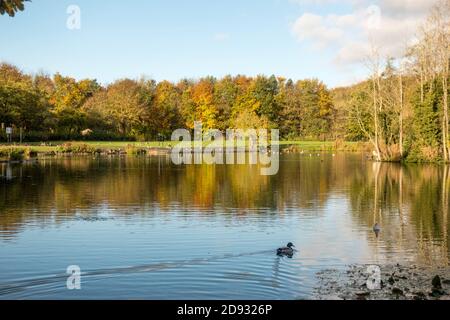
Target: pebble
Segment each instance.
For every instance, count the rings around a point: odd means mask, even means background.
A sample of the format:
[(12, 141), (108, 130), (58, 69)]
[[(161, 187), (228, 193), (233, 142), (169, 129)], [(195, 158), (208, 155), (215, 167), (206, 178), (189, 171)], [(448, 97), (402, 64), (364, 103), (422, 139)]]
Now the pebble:
[(392, 293), (396, 295), (404, 295), (404, 294), (403, 290), (400, 289), (396, 287), (395, 286), (392, 290)]

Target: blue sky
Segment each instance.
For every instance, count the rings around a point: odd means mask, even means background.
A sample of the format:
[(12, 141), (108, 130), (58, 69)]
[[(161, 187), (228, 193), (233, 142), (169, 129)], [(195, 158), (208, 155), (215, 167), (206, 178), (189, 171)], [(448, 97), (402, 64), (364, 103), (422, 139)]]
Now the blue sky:
[[(350, 14), (354, 7), (349, 0), (343, 4), (332, 0), (322, 0), (317, 3), (312, 0), (191, 0), (146, 0), (115, 1), (93, 0), (34, 0), (26, 5), (26, 10), (17, 14), (14, 18), (0, 15), (0, 34), (2, 41), (0, 48), (0, 60), (15, 64), (27, 72), (43, 71), (51, 74), (58, 72), (78, 78), (94, 78), (105, 84), (122, 77), (138, 78), (143, 75), (159, 80), (165, 79), (174, 81), (184, 78), (196, 78), (208, 75), (219, 77), (228, 74), (244, 74), (248, 75), (271, 74), (297, 79), (317, 77), (330, 86), (334, 86), (350, 81), (354, 77), (361, 77), (361, 68), (355, 65), (343, 69), (336, 65), (334, 57), (338, 48), (331, 46), (317, 46), (305, 37), (301, 42), (293, 30), (294, 23), (308, 11), (320, 16)], [(69, 16), (66, 12), (68, 5), (77, 4), (81, 10), (81, 30), (70, 30), (65, 26)]]

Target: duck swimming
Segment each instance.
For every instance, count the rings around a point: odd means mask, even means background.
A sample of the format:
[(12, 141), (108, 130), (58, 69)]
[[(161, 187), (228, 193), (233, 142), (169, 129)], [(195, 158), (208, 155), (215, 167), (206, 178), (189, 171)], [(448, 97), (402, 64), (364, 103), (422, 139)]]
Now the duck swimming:
[(277, 255), (282, 256), (286, 255), (284, 256), (292, 257), (294, 252), (293, 246), (294, 247), (293, 243), (289, 242), (286, 247), (282, 247), (277, 249)]

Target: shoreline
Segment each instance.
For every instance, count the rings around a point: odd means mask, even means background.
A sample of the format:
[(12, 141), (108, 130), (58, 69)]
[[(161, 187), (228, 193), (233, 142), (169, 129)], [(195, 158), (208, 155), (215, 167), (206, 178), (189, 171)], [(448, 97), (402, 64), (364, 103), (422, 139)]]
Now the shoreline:
[[(68, 142), (30, 143), (17, 145), (0, 143), (0, 163), (14, 163), (27, 161), (43, 157), (66, 156), (103, 155), (103, 156), (120, 155), (143, 155), (156, 156), (169, 154), (177, 142), (168, 141), (160, 142), (125, 142), (81, 141)], [(306, 141), (281, 141), (278, 145), (280, 149), (279, 152), (284, 154), (289, 153), (318, 152), (364, 152), (368, 150), (363, 144), (359, 143), (346, 142), (338, 145), (336, 142)], [(204, 148), (208, 145), (204, 143)], [(245, 148), (245, 152), (249, 151)]]
[(389, 265), (380, 265), (380, 289), (370, 289), (366, 286), (369, 276), (368, 269), (369, 265), (348, 265), (345, 270), (329, 269), (321, 271), (316, 275), (318, 279), (318, 284), (314, 290), (314, 298), (320, 300), (450, 300), (450, 270), (449, 266), (428, 266), (391, 264)]
[[(47, 143), (36, 143), (10, 144), (0, 143), (0, 163), (10, 163), (44, 157), (67, 156), (102, 155), (106, 156), (117, 155), (147, 155), (151, 156), (168, 155), (178, 142), (171, 141), (158, 141), (140, 142), (118, 141), (55, 141)], [(408, 159), (391, 161), (377, 161), (373, 159), (370, 145), (366, 142), (330, 141), (280, 141), (278, 144), (280, 154), (304, 154), (320, 152), (321, 153), (337, 153), (341, 152), (356, 153), (365, 153), (367, 160), (382, 163), (415, 164), (425, 164), (448, 165), (449, 163), (442, 160), (430, 161), (408, 161)], [(210, 142), (203, 142), (203, 147), (207, 147)], [(246, 147), (245, 152), (248, 151)]]

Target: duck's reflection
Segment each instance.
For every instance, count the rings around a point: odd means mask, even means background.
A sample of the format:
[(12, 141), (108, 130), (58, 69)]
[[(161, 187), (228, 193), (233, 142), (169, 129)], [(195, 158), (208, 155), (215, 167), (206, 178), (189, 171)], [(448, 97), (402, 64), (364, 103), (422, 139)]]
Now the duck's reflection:
[(381, 231), (381, 227), (378, 223), (375, 223), (374, 227), (373, 225), (373, 232), (375, 233), (376, 237), (377, 238), (378, 238)]
[(13, 178), (13, 172), (12, 167), (10, 163), (6, 163), (1, 165), (1, 174), (0, 178), (2, 178), (8, 181), (12, 180)]

